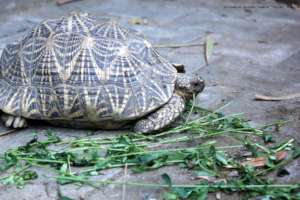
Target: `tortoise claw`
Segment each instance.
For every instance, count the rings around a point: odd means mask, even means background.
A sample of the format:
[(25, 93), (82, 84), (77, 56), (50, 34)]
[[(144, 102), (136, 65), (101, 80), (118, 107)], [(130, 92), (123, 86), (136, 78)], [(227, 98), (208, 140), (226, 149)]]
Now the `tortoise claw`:
[(2, 114), (1, 118), (4, 123), (5, 126), (7, 127), (18, 128), (22, 128), (27, 126), (27, 122), (25, 118), (13, 116), (13, 115), (6, 114)]

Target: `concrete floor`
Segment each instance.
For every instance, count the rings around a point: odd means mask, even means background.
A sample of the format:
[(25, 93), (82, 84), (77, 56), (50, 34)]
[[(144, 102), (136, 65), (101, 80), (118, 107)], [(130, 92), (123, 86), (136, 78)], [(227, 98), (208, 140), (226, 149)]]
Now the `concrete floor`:
[[(246, 0), (242, 1), (232, 0), (158, 0), (154, 1), (146, 0), (88, 0), (71, 3), (60, 7), (55, 5), (54, 1), (22, 0), (0, 0), (0, 48), (7, 44), (19, 38), (34, 25), (44, 19), (58, 17), (72, 11), (87, 11), (98, 17), (109, 17), (118, 18), (120, 22), (141, 32), (154, 44), (201, 42), (208, 33), (218, 45), (214, 49), (209, 65), (205, 66), (203, 55), (203, 47), (199, 46), (171, 49), (157, 49), (160, 53), (173, 62), (186, 64), (188, 73), (199, 71), (207, 82), (207, 86), (204, 92), (197, 97), (197, 101), (200, 106), (213, 109), (230, 102), (230, 105), (225, 108), (224, 113), (245, 113), (245, 117), (251, 120), (253, 124), (261, 124), (277, 120), (290, 120), (287, 125), (276, 134), (277, 140), (293, 137), (300, 144), (300, 98), (276, 102), (253, 101), (254, 94), (261, 94), (279, 96), (300, 92), (300, 11), (294, 10), (270, 0)], [(62, 186), (56, 185), (55, 181), (41, 177), (20, 190), (12, 186), (0, 186), (0, 199), (12, 200), (17, 199), (57, 199), (58, 186), (63, 194), (76, 199), (121, 199), (122, 188), (111, 185), (104, 187), (99, 190), (89, 187), (80, 187), (72, 185)], [(33, 132), (40, 132), (50, 129), (64, 137), (77, 136), (86, 136), (87, 131), (57, 128), (48, 126), (44, 124), (33, 124), (31, 127), (0, 138), (0, 152), (25, 143), (31, 138)], [(158, 170), (137, 175), (129, 173), (127, 180), (131, 181), (161, 183), (160, 173), (168, 172), (177, 183), (188, 183), (191, 179), (186, 171), (173, 167), (166, 167)], [(162, 199), (160, 190), (129, 187), (126, 193), (126, 199)], [(278, 182), (300, 182), (300, 165), (299, 160), (292, 163), (286, 168), (293, 173), (283, 178), (278, 178)], [(103, 179), (122, 180), (123, 169), (108, 170), (99, 178)], [(148, 19), (148, 25), (132, 25), (127, 22), (136, 17), (143, 17)], [(99, 131), (100, 135), (113, 135), (113, 132)], [(228, 196), (221, 199), (239, 199), (239, 196)]]

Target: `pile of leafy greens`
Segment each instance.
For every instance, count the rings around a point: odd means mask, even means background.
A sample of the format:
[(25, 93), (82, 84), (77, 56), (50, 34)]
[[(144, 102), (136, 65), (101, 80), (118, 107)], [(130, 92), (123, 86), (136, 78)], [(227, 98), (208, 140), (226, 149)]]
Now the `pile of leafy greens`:
[[(277, 170), (279, 174), (289, 173), (283, 167), (300, 156), (300, 148), (295, 144), (294, 140), (290, 139), (279, 144), (274, 141), (271, 134), (273, 126), (281, 126), (281, 122), (257, 128), (251, 126), (238, 115), (225, 116), (219, 112), (214, 112), (193, 106), (189, 106), (189, 112), (185, 113), (182, 120), (167, 130), (153, 135), (145, 135), (137, 133), (129, 133), (105, 138), (99, 137), (64, 139), (49, 131), (41, 138), (38, 133), (25, 145), (6, 151), (0, 158), (0, 171), (2, 175), (0, 183), (5, 184), (13, 184), (21, 188), (28, 182), (39, 177), (34, 167), (47, 167), (57, 174), (53, 177), (60, 184), (70, 184), (74, 183), (91, 185), (114, 184), (124, 184), (131, 186), (165, 188), (164, 198), (168, 200), (185, 199), (194, 199), (201, 200), (207, 198), (208, 193), (221, 192), (229, 193), (242, 192), (245, 199), (260, 196), (264, 199), (300, 199), (299, 184), (277, 184), (267, 175), (271, 172)], [(163, 184), (125, 182), (91, 180), (91, 176), (95, 176), (105, 169), (127, 167), (134, 173), (140, 173), (170, 165), (181, 167), (193, 172), (196, 184), (176, 185), (171, 179), (169, 174), (161, 174)], [(219, 137), (228, 137), (235, 141), (237, 145), (225, 146), (220, 146)], [(180, 148), (173, 148), (172, 144), (179, 144), (193, 143), (194, 147)]]

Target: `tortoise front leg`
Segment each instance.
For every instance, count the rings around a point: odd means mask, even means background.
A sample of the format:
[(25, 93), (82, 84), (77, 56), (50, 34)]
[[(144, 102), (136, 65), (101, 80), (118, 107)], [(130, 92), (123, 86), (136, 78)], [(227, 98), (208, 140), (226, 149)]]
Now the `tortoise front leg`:
[(5, 126), (7, 127), (20, 128), (27, 127), (27, 122), (25, 118), (21, 117), (14, 116), (9, 114), (3, 113), (1, 115), (2, 122), (3, 121)]
[(141, 119), (135, 124), (134, 129), (135, 132), (145, 133), (149, 133), (166, 127), (172, 123), (183, 111), (185, 107), (185, 102), (183, 98), (177, 94), (175, 92), (171, 98), (168, 103), (154, 112), (144, 118)]

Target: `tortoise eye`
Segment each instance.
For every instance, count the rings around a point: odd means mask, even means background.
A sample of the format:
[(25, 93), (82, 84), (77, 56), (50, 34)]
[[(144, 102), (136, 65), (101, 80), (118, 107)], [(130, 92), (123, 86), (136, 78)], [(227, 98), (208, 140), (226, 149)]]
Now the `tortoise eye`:
[(200, 86), (200, 83), (199, 82), (195, 82), (191, 84), (193, 85), (192, 86), (196, 87)]

